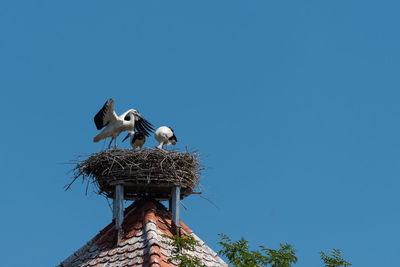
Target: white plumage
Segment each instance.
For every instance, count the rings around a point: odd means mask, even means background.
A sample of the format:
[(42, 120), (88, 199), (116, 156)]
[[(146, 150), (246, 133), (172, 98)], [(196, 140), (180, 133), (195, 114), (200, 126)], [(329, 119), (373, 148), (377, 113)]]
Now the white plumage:
[(98, 142), (109, 137), (112, 137), (108, 147), (109, 149), (113, 140), (115, 141), (115, 149), (117, 148), (117, 144), (116, 139), (122, 131), (133, 131), (136, 129), (149, 137), (150, 133), (154, 131), (153, 126), (146, 120), (134, 109), (130, 109), (119, 116), (115, 113), (114, 108), (114, 99), (109, 99), (95, 116), (94, 121), (97, 128), (99, 130), (105, 127), (98, 135), (94, 137), (93, 141)]
[(157, 129), (154, 135), (154, 136), (156, 140), (159, 144), (156, 148), (163, 149), (164, 144), (165, 145), (165, 149), (167, 149), (167, 145), (172, 144), (172, 145), (176, 145), (177, 141), (177, 139), (174, 133), (173, 129), (170, 129), (172, 128), (166, 126), (162, 126)]

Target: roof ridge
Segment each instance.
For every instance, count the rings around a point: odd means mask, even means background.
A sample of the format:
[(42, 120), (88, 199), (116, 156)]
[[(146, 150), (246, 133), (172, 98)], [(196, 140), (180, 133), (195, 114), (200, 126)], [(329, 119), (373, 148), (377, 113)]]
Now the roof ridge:
[[(114, 220), (104, 228), (93, 238), (69, 257), (61, 263), (58, 267), (67, 267), (75, 266), (79, 267), (106, 266), (112, 267), (119, 266), (145, 266), (156, 267), (154, 266), (172, 267), (177, 265), (167, 262), (171, 256), (172, 248), (164, 243), (166, 237), (164, 235), (172, 236), (174, 233), (172, 225), (172, 215), (163, 204), (158, 201), (151, 199), (144, 199), (133, 203), (124, 210), (124, 220), (122, 226), (123, 232), (123, 236), (120, 242), (115, 246), (114, 237), (115, 224)], [(181, 221), (180, 222), (183, 235), (192, 235), (201, 242), (198, 249), (190, 254), (200, 259), (207, 266), (228, 266), (218, 255), (199, 238)]]
[(160, 265), (161, 260), (160, 249), (160, 245), (157, 238), (158, 234), (157, 232), (156, 215), (155, 213), (156, 207), (155, 203), (153, 202), (145, 202), (143, 209), (144, 215), (143, 219), (144, 221), (144, 230), (148, 244), (149, 250), (149, 265), (151, 266), (156, 265)]

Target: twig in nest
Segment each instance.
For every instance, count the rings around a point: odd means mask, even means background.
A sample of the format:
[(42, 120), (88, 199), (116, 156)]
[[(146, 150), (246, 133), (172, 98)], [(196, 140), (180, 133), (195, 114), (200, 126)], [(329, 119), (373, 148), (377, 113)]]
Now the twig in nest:
[(221, 210), (216, 204), (209, 199), (205, 197), (204, 198), (201, 194), (200, 197), (201, 198), (202, 198), (208, 201), (209, 202), (215, 207), (219, 210)]
[(184, 205), (182, 201), (180, 201), (180, 203), (185, 210), (188, 210), (186, 206)]
[[(194, 191), (195, 187), (200, 188), (199, 178), (200, 172), (203, 168), (198, 161), (199, 155), (197, 152), (188, 152), (166, 151), (158, 149), (147, 149), (136, 151), (125, 149), (119, 149), (115, 150), (106, 150), (93, 154), (86, 158), (79, 157), (76, 165), (73, 171), (73, 181), (66, 186), (66, 190), (71, 188), (71, 185), (81, 176), (84, 183), (86, 178), (88, 183), (93, 183), (99, 194), (112, 195), (115, 184), (121, 184), (133, 187), (135, 186), (143, 188), (144, 185), (149, 187), (154, 186), (167, 188), (173, 186), (180, 186), (183, 196), (189, 195)], [(147, 193), (154, 193), (152, 190)]]

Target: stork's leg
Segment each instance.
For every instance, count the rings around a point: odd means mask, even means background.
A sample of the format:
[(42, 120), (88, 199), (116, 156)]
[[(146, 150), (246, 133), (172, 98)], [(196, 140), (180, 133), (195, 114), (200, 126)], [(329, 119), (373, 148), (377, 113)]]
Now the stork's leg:
[(108, 146), (108, 149), (110, 149), (112, 141), (113, 141), (113, 137), (112, 137), (110, 142)]
[(117, 138), (116, 137), (114, 138), (115, 144), (115, 149), (117, 149)]

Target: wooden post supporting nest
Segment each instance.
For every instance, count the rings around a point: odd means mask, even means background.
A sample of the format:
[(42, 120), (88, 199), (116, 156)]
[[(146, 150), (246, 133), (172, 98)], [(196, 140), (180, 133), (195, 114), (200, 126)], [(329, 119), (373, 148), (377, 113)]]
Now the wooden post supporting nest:
[(120, 242), (123, 236), (123, 232), (122, 225), (124, 217), (124, 206), (123, 208), (124, 202), (123, 204), (124, 198), (124, 189), (122, 185), (116, 185), (115, 188), (115, 193), (113, 207), (113, 216), (115, 220), (115, 225), (116, 235), (115, 242), (117, 246), (119, 242)]
[(174, 187), (173, 189), (172, 187), (172, 192), (171, 196), (172, 202), (171, 200), (172, 208), (172, 221), (176, 230), (176, 231), (179, 236), (179, 223), (180, 221), (179, 216), (179, 212), (180, 194), (180, 187)]

